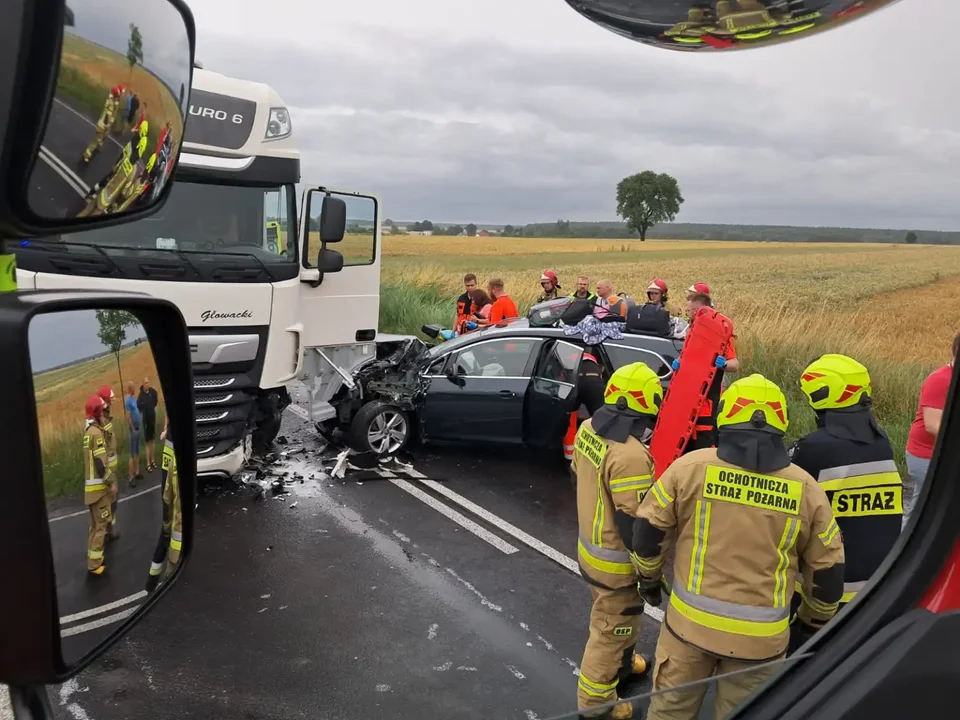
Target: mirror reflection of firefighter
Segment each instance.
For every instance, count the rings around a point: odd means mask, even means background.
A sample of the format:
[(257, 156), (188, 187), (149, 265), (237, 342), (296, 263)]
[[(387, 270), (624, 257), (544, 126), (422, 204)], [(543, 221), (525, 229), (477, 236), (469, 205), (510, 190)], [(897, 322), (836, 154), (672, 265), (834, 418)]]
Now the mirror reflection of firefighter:
[(111, 507), (112, 498), (108, 483), (108, 472), (107, 449), (102, 426), (103, 418), (103, 402), (99, 395), (91, 395), (85, 405), (86, 418), (82, 444), (84, 475), (84, 503), (89, 512), (89, 523), (87, 561), (87, 570), (94, 575), (100, 575), (105, 571), (104, 558), (104, 549), (105, 539), (112, 517)]
[(564, 456), (566, 460), (572, 461), (574, 453), (574, 445), (578, 427), (579, 406), (584, 405), (591, 417), (604, 403), (605, 381), (603, 375), (603, 369), (598, 360), (599, 354), (596, 347), (588, 346), (583, 353), (579, 367), (576, 385), (577, 403), (577, 408), (570, 413), (568, 427), (564, 437), (563, 444)]
[(94, 153), (101, 148), (105, 138), (119, 117), (121, 100), (125, 89), (122, 85), (117, 85), (111, 89), (104, 103), (103, 109), (96, 125), (96, 134), (83, 153), (83, 162), (86, 163), (90, 161)]
[(148, 123), (143, 121), (122, 150), (120, 157), (113, 167), (91, 189), (86, 198), (86, 207), (78, 216), (86, 216), (97, 212), (106, 213), (115, 210), (116, 206), (130, 200), (130, 195), (135, 193), (138, 183), (138, 178), (140, 171), (139, 162), (145, 152), (147, 143)]
[(174, 446), (174, 441), (167, 417), (161, 437), (164, 441), (164, 446), (161, 466), (163, 511), (162, 530), (151, 563), (145, 589), (148, 593), (156, 589), (161, 579), (166, 580), (172, 575), (178, 565), (182, 546), (182, 510), (179, 483)]
[[(874, 417), (871, 408), (872, 384), (868, 369), (856, 360), (842, 355), (827, 354), (805, 367), (799, 385), (816, 413), (818, 429), (799, 440), (791, 449), (792, 462), (813, 475), (830, 500), (842, 534), (846, 559), (843, 595), (840, 601), (840, 608), (853, 599), (885, 559), (900, 535), (902, 519), (902, 482), (889, 439)], [(803, 590), (799, 587), (793, 605), (799, 606)]]
[[(593, 599), (587, 645), (584, 651), (578, 685), (578, 706), (581, 711), (616, 701), (618, 682), (632, 674), (646, 672), (649, 662), (635, 651), (644, 603), (637, 589), (638, 573), (631, 560), (635, 522), (641, 502), (652, 483), (653, 461), (645, 444), (650, 439), (663, 396), (662, 386), (655, 372), (643, 362), (623, 366), (615, 372), (608, 383), (602, 407), (581, 425), (577, 435), (573, 466), (577, 479), (578, 537), (578, 561), (581, 573), (590, 586)], [(628, 702), (615, 705), (608, 717), (627, 718), (632, 717), (632, 706)]]
[[(708, 686), (704, 683), (685, 690), (678, 687), (717, 675), (715, 715), (725, 717), (777, 669), (758, 665), (783, 657), (788, 648), (806, 641), (836, 613), (843, 587), (844, 553), (841, 534), (825, 492), (807, 472), (792, 464), (782, 440), (788, 426), (786, 398), (776, 385), (757, 373), (733, 383), (721, 396), (718, 418), (718, 447), (695, 451), (676, 460), (653, 485), (641, 504), (633, 541), (642, 595), (654, 605), (660, 604), (665, 536), (676, 531), (672, 589), (656, 650), (653, 692), (672, 691), (653, 695), (647, 717), (651, 720), (697, 719)], [(801, 579), (805, 600), (791, 625), (790, 604), (796, 581)]]
[(103, 423), (102, 428), (107, 446), (108, 484), (110, 489), (112, 501), (111, 510), (111, 520), (108, 537), (110, 539), (118, 539), (120, 534), (116, 526), (116, 517), (119, 491), (118, 480), (118, 456), (117, 439), (113, 424), (112, 407), (112, 400), (116, 397), (109, 384), (99, 387), (98, 394), (104, 404), (103, 415)]

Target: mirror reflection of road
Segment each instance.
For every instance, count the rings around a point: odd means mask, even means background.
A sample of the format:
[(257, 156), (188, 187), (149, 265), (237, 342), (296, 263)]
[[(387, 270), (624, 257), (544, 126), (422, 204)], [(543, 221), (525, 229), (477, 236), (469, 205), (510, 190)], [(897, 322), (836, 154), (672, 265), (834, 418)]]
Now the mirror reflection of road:
[(56, 576), (64, 659), (69, 662), (79, 659), (116, 629), (116, 623), (134, 612), (146, 595), (143, 591), (153, 553), (161, 528), (162, 499), (159, 491), (160, 470), (145, 474), (134, 489), (127, 484), (125, 473), (125, 458), (121, 458), (120, 493), (117, 515), (121, 537), (107, 543), (105, 550), (107, 572), (101, 577), (87, 577), (86, 560), (89, 514), (82, 504), (82, 495), (51, 502), (49, 510), (51, 539)]
[(79, 109), (70, 104), (69, 98), (57, 98), (53, 101), (48, 125), (34, 174), (31, 179), (30, 200), (32, 206), (40, 216), (64, 217), (65, 208), (68, 215), (76, 215), (83, 207), (83, 197), (95, 183), (111, 170), (122, 149), (122, 141), (111, 133), (89, 163), (83, 165), (82, 158), (84, 150), (95, 135), (97, 118), (84, 109)]

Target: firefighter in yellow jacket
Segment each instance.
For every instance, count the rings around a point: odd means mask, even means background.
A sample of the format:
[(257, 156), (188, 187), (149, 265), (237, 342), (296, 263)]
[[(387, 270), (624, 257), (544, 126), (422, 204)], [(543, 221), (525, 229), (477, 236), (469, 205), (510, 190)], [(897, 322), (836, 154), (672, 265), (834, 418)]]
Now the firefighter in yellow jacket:
[(112, 405), (111, 401), (115, 398), (115, 394), (109, 385), (104, 385), (99, 388), (98, 393), (104, 405), (103, 414), (103, 423), (102, 427), (107, 449), (108, 473), (108, 485), (110, 489), (112, 501), (111, 510), (111, 521), (107, 538), (112, 540), (119, 538), (120, 534), (117, 528), (116, 515), (118, 504), (119, 487), (117, 482), (118, 472), (118, 457), (117, 438), (113, 426)]
[(105, 571), (104, 558), (104, 546), (105, 538), (112, 516), (111, 506), (112, 498), (108, 483), (108, 472), (107, 449), (102, 427), (103, 403), (99, 395), (92, 395), (85, 404), (86, 417), (82, 445), (84, 465), (84, 503), (89, 509), (88, 557), (88, 571), (95, 575), (101, 575)]
[[(775, 384), (756, 374), (733, 383), (722, 395), (718, 408), (718, 446), (689, 453), (674, 462), (648, 492), (640, 508), (633, 544), (641, 574), (640, 593), (653, 604), (659, 604), (664, 535), (676, 530), (672, 591), (656, 649), (653, 691), (672, 690), (652, 697), (649, 720), (692, 720), (697, 717), (707, 688), (705, 684), (682, 690), (675, 689), (687, 683), (750, 668), (758, 669), (717, 681), (716, 718), (725, 717), (775, 671), (775, 667), (756, 668), (760, 664), (783, 657), (789, 645), (809, 638), (835, 614), (843, 591), (844, 557), (841, 534), (825, 492), (808, 473), (791, 463), (782, 439), (788, 426), (786, 398)], [(805, 597), (792, 626), (790, 622), (790, 604), (797, 578), (801, 579)]]
[(150, 593), (158, 586), (162, 575), (164, 580), (170, 577), (178, 565), (182, 546), (182, 512), (179, 483), (173, 439), (167, 416), (161, 438), (164, 442), (164, 447), (161, 465), (163, 509), (163, 525), (156, 549), (152, 560), (145, 590)]
[(83, 154), (83, 162), (88, 163), (95, 152), (101, 148), (105, 138), (115, 123), (120, 113), (121, 107), (121, 102), (125, 89), (122, 85), (112, 87), (106, 99), (100, 116), (96, 125), (96, 134), (86, 148)]
[[(577, 499), (579, 528), (578, 561), (582, 576), (590, 584), (593, 600), (590, 618), (589, 636), (582, 660), (578, 686), (578, 705), (581, 711), (616, 701), (618, 682), (631, 674), (646, 672), (649, 662), (635, 652), (644, 605), (637, 588), (638, 576), (630, 555), (636, 519), (641, 501), (652, 484), (653, 462), (645, 443), (649, 442), (663, 395), (659, 378), (646, 364), (638, 362), (618, 369), (607, 383), (603, 406), (581, 425), (576, 438), (573, 467), (577, 480)], [(633, 714), (630, 702), (614, 705), (609, 717), (628, 718)]]

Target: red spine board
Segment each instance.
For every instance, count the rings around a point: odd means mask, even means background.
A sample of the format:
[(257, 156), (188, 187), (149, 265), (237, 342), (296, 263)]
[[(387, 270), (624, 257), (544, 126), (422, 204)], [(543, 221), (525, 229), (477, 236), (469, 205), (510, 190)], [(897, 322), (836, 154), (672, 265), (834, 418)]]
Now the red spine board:
[(733, 332), (733, 325), (730, 319), (710, 308), (703, 307), (699, 310), (689, 330), (679, 357), (680, 369), (674, 373), (665, 395), (654, 430), (650, 448), (654, 463), (654, 475), (657, 479), (683, 452), (693, 432), (699, 412), (717, 372), (715, 361), (718, 356), (724, 354)]

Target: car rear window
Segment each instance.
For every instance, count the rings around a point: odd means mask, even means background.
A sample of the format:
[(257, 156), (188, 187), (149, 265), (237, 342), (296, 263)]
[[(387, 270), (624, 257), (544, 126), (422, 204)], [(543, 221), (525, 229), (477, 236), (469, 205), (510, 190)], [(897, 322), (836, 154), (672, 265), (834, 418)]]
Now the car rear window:
[[(670, 372), (669, 366), (663, 362), (659, 356), (653, 352), (642, 349), (604, 343), (603, 347), (614, 366), (615, 370), (625, 365), (640, 361), (645, 363), (661, 377), (667, 376)], [(673, 357), (665, 357), (669, 361)]]

